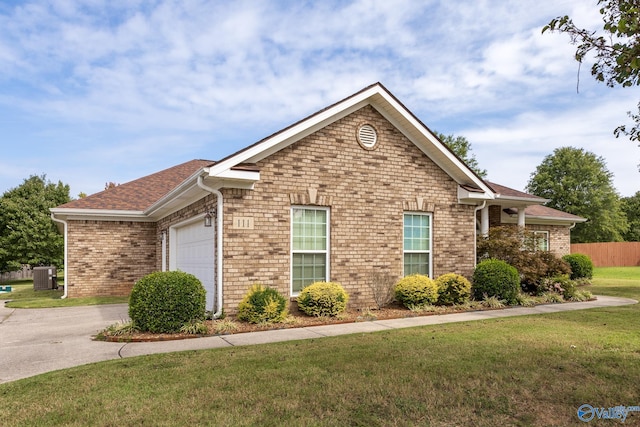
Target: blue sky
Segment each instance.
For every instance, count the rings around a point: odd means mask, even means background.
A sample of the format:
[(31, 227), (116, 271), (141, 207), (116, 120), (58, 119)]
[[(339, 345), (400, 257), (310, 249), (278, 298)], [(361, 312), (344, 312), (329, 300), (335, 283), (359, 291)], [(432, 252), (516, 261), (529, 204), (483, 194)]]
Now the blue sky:
[(640, 191), (640, 148), (630, 141), (613, 137), (612, 130), (619, 124), (628, 123), (626, 112), (638, 105), (639, 89), (611, 89), (592, 80), (589, 63), (582, 67), (578, 94), (576, 90), (578, 70), (567, 35), (541, 33), (541, 28), (554, 16), (569, 14), (577, 24), (591, 28), (602, 27), (596, 0), (471, 0), (443, 1), (412, 0), (296, 1), (130, 0), (125, 2), (106, 0), (0, 2), (0, 193), (21, 184), (27, 176), (46, 174), (49, 180), (70, 184), (72, 196), (104, 190), (105, 182), (123, 183), (194, 158), (218, 160), (379, 80), (431, 129), (468, 138), (481, 167), (488, 170), (490, 180), (522, 190), (537, 165), (558, 146), (578, 146), (603, 157), (614, 176), (614, 185), (623, 197)]

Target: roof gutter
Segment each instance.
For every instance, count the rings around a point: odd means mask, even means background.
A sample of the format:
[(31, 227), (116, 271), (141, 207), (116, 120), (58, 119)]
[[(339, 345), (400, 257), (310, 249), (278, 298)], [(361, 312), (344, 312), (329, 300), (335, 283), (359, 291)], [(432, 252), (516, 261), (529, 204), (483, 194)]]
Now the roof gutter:
[(498, 193), (497, 192), (495, 197), (497, 201), (513, 202), (519, 202), (524, 203), (528, 205), (538, 204), (542, 205), (551, 201), (551, 199), (525, 197), (515, 196), (509, 196)]
[(217, 295), (216, 302), (216, 309), (212, 317), (215, 319), (219, 318), (222, 314), (223, 308), (223, 294), (222, 290), (223, 286), (223, 194), (217, 189), (207, 186), (204, 182), (202, 174), (197, 176), (197, 186), (215, 195), (217, 204), (216, 221), (216, 271), (217, 275), (216, 280)]
[(57, 208), (51, 208), (50, 213), (58, 215), (63, 215), (66, 220), (73, 219), (84, 220), (115, 221), (128, 221), (153, 222), (154, 220), (150, 218), (141, 211), (116, 210), (100, 209), (79, 209)]
[(68, 257), (68, 225), (67, 221), (60, 219), (56, 218), (54, 213), (51, 213), (51, 219), (56, 222), (63, 224), (64, 228), (63, 234), (64, 238), (64, 252), (63, 257), (64, 257), (63, 261), (64, 265), (63, 266), (65, 277), (65, 281), (63, 294), (61, 298), (62, 299), (68, 298), (68, 290), (69, 284), (67, 281), (68, 267), (67, 269)]

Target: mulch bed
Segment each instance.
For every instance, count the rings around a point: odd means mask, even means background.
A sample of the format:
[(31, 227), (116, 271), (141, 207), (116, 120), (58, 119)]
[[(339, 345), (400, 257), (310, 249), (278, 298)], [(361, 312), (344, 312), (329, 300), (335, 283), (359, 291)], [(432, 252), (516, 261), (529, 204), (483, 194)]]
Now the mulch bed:
[(142, 332), (126, 335), (110, 336), (104, 333), (98, 339), (111, 342), (149, 342), (188, 339), (201, 337), (281, 329), (298, 328), (331, 324), (338, 324), (380, 320), (446, 314), (468, 311), (475, 311), (494, 310), (490, 308), (475, 308), (471, 310), (466, 310), (459, 307), (441, 307), (435, 312), (414, 312), (398, 304), (394, 304), (380, 309), (370, 310), (349, 310), (336, 317), (310, 317), (296, 310), (290, 313), (289, 321), (283, 323), (267, 324), (252, 324), (247, 322), (239, 321), (234, 316), (228, 316), (227, 319), (233, 320), (237, 326), (235, 330), (221, 334), (216, 333), (215, 323), (220, 321), (205, 321), (210, 333), (206, 335), (199, 335), (182, 333), (164, 334), (142, 333)]

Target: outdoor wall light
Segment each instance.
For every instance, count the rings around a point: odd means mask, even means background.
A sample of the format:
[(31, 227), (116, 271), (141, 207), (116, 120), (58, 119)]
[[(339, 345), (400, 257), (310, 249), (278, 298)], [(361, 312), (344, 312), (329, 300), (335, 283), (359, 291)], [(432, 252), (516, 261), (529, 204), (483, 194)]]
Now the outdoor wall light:
[(204, 217), (204, 226), (207, 227), (211, 227), (212, 225), (212, 218), (213, 218), (210, 212), (208, 210), (206, 214)]

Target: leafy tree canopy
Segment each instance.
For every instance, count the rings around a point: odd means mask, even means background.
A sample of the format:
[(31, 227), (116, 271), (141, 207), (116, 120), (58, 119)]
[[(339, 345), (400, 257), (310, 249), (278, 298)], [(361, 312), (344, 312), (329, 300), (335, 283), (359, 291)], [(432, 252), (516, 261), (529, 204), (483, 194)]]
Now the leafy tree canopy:
[(527, 188), (528, 192), (550, 200), (547, 206), (577, 215), (589, 219), (586, 223), (577, 224), (571, 234), (571, 243), (622, 241), (628, 226), (626, 216), (622, 210), (620, 198), (612, 184), (612, 173), (607, 170), (604, 159), (584, 150), (571, 147), (564, 147), (554, 150), (553, 154), (547, 156), (531, 175)]
[[(615, 86), (630, 87), (640, 85), (640, 5), (638, 0), (599, 0), (600, 10), (604, 24), (601, 32), (584, 29), (577, 27), (569, 16), (560, 16), (551, 20), (542, 30), (543, 33), (547, 31), (566, 33), (570, 35), (572, 43), (576, 45), (575, 59), (580, 63), (591, 53), (595, 59), (595, 63), (591, 66), (591, 73), (597, 81), (605, 82), (610, 88)], [(640, 114), (629, 114), (635, 124), (629, 129), (624, 125), (620, 126), (614, 131), (615, 135), (625, 134), (633, 141), (637, 141), (640, 137)], [(637, 106), (640, 112), (640, 102)]]
[(19, 269), (22, 264), (39, 265), (54, 265), (61, 266), (63, 262), (64, 241), (55, 224), (51, 219), (49, 209), (69, 201), (69, 186), (61, 183), (54, 184), (46, 179), (46, 175), (38, 176), (32, 175), (19, 186), (6, 191), (0, 199), (0, 271), (9, 271)]
[(466, 138), (461, 136), (447, 135), (435, 132), (436, 136), (456, 154), (460, 159), (464, 161), (466, 165), (482, 178), (486, 178), (487, 172), (485, 169), (480, 169), (475, 155), (471, 153), (471, 143)]
[(626, 241), (640, 241), (640, 191), (637, 191), (634, 196), (628, 197), (622, 199), (622, 209), (626, 214), (629, 227), (628, 231), (622, 235)]

